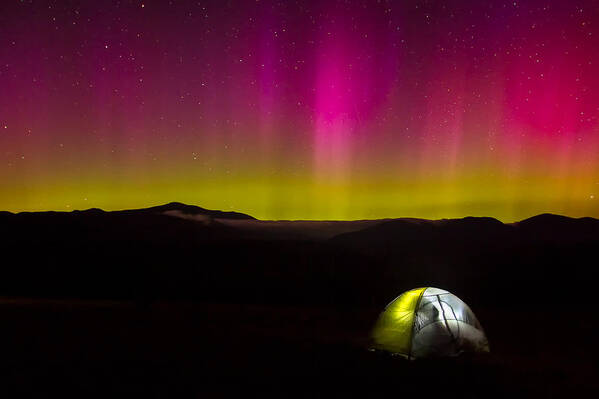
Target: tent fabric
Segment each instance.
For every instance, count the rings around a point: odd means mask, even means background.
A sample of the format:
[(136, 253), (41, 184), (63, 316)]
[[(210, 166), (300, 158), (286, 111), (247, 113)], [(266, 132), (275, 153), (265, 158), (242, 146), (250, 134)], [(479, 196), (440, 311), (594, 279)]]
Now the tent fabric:
[(413, 326), (414, 322), (415, 310), (425, 289), (426, 288), (419, 288), (404, 293), (391, 302), (381, 316), (379, 320), (380, 327), (373, 330), (373, 337), (376, 342), (393, 352), (409, 354), (410, 350)]
[(445, 290), (432, 287), (425, 287), (411, 290), (400, 295), (389, 304), (379, 318), (372, 333), (375, 348), (395, 353), (411, 358), (417, 358), (437, 356), (455, 356), (465, 352), (488, 352), (489, 348), (487, 339), (481, 326), (471, 309), (461, 300), (456, 296)]

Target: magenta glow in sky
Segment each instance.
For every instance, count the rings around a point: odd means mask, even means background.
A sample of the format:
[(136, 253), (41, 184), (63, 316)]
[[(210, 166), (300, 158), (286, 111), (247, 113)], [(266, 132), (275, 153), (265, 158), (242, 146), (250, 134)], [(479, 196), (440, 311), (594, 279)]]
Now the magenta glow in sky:
[(509, 221), (542, 212), (599, 216), (599, 56), (599, 5), (594, 1), (557, 2), (391, 1), (170, 1), (85, 2), (5, 1), (0, 5), (0, 209), (19, 210), (138, 207), (179, 200), (210, 208), (235, 209), (262, 218), (360, 218), (410, 216), (434, 218), (485, 214)]

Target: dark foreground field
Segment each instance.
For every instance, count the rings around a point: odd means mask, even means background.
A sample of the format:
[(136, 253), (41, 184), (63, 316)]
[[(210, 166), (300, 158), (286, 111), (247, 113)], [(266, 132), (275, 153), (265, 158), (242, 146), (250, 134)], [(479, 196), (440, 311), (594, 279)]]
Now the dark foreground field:
[(367, 350), (369, 329), (378, 313), (378, 309), (349, 307), (308, 307), (190, 303), (156, 303), (142, 307), (130, 302), (111, 302), (5, 299), (0, 302), (0, 348), (3, 391), (34, 397), (53, 397), (57, 394), (78, 393), (88, 395), (112, 394), (131, 397), (232, 397), (236, 396), (285, 397), (372, 397), (381, 393), (401, 397), (409, 394), (470, 398), (508, 397), (595, 397), (599, 390), (597, 377), (599, 353), (595, 341), (597, 326), (590, 315), (573, 310), (567, 314), (535, 310), (520, 313), (475, 309), (490, 338), (492, 353), (483, 357), (411, 362)]
[[(82, 397), (98, 396), (153, 397), (372, 397), (376, 395), (456, 397), (599, 397), (599, 356), (596, 275), (599, 240), (599, 220), (543, 214), (509, 225), (488, 217), (445, 220), (395, 219), (347, 222), (263, 222), (241, 213), (212, 211), (175, 202), (161, 207), (108, 213), (98, 209), (70, 212), (0, 213), (0, 342), (0, 395), (17, 390), (25, 397), (54, 397), (78, 391)], [(492, 352), (483, 357), (408, 362), (382, 353), (368, 351), (370, 328), (385, 305), (403, 291), (426, 285), (447, 289), (469, 304), (487, 332)]]

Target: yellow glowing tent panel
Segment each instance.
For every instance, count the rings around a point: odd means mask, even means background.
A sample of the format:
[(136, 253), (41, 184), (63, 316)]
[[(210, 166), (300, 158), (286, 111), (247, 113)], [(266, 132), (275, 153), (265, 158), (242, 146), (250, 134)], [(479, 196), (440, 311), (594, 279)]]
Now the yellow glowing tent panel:
[(372, 332), (374, 348), (384, 350), (405, 356), (409, 358), (417, 358), (435, 356), (455, 356), (465, 352), (489, 352), (488, 342), (484, 332), (476, 317), (469, 307), (456, 296), (444, 290), (431, 287), (412, 289), (403, 293), (388, 305), (380, 316)]

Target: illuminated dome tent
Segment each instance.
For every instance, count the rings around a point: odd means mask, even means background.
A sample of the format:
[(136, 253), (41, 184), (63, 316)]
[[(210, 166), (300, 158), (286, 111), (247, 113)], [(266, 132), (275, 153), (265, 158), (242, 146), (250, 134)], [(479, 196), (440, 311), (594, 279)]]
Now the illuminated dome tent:
[(463, 353), (489, 352), (488, 342), (484, 332), (476, 317), (469, 307), (456, 296), (444, 290), (431, 287), (415, 289), (405, 292), (388, 304), (378, 320), (372, 332), (372, 338), (374, 342), (374, 348), (384, 350), (405, 356), (409, 359), (438, 356), (456, 356)]

